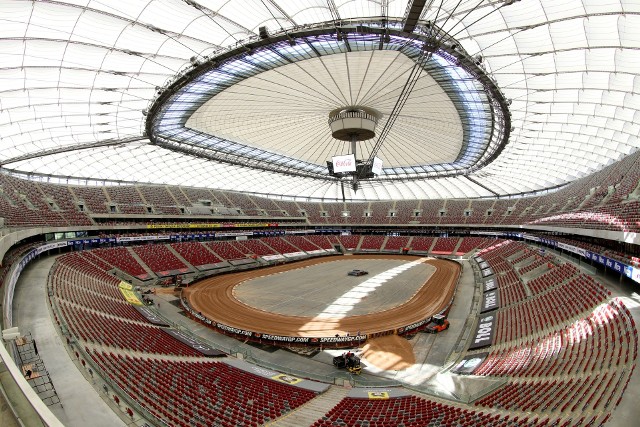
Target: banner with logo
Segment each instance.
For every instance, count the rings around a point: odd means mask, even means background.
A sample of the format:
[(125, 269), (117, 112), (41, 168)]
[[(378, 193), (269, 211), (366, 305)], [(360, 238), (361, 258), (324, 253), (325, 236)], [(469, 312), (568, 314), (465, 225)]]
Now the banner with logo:
[[(228, 228), (237, 227), (276, 227), (280, 224), (276, 223), (253, 222), (243, 223), (230, 222), (228, 223), (179, 223), (165, 224), (167, 223), (159, 224), (147, 224), (146, 227), (148, 229), (153, 229), (196, 228), (215, 228), (230, 227)], [(302, 222), (298, 224), (303, 224)]]
[(486, 292), (491, 291), (497, 289), (497, 286), (494, 280), (495, 279), (490, 279), (486, 281), (485, 281), (483, 285), (483, 292)]
[(603, 255), (586, 250), (566, 243), (560, 242), (550, 239), (538, 237), (539, 236), (524, 235), (523, 237), (528, 240), (539, 242), (555, 248), (559, 248), (578, 255), (595, 262), (615, 271), (620, 274), (630, 278), (640, 284), (640, 269), (636, 267), (630, 266), (621, 262)]
[(144, 235), (142, 236), (127, 236), (117, 237), (116, 240), (118, 242), (128, 242), (147, 241), (166, 240), (170, 240), (171, 236), (169, 235)]
[(472, 336), (472, 341), (469, 347), (469, 350), (478, 349), (492, 345), (495, 333), (497, 320), (495, 311), (490, 313), (486, 313), (479, 317), (474, 334)]
[(374, 157), (372, 168), (372, 172), (377, 175), (381, 175), (383, 170), (383, 162), (380, 158), (376, 157)]
[(280, 373), (269, 377), (272, 379), (286, 384), (293, 385), (297, 384), (305, 380), (286, 374)]
[(133, 286), (127, 282), (121, 281), (118, 286), (120, 289), (131, 290), (133, 289)]
[(352, 172), (356, 172), (356, 167), (355, 156), (352, 154), (347, 154), (349, 155), (335, 156), (332, 158), (333, 168), (334, 173)]
[(217, 357), (226, 356), (225, 353), (215, 349), (208, 345), (200, 342), (183, 332), (178, 330), (172, 329), (161, 329), (166, 333), (194, 349), (205, 356), (210, 357)]
[(368, 391), (368, 398), (372, 400), (385, 400), (389, 399), (389, 393), (385, 391)]
[[(585, 251), (586, 255), (585, 257), (619, 273), (627, 275), (626, 272), (627, 271), (626, 267), (630, 267), (633, 271), (634, 268), (614, 259), (598, 254), (589, 251)], [(632, 276), (626, 276), (629, 277), (633, 277), (633, 273)]]
[(160, 326), (169, 326), (166, 321), (156, 314), (156, 312), (147, 307), (148, 306), (135, 306), (134, 308), (144, 317), (145, 317), (147, 321), (155, 325)]
[(35, 249), (35, 253), (38, 254), (54, 249), (68, 246), (69, 242), (65, 241), (60, 241), (58, 242), (46, 244)]
[(483, 293), (481, 309), (481, 313), (482, 313), (498, 309), (500, 307), (499, 296), (499, 292), (498, 288), (490, 291)]
[(468, 375), (473, 374), (478, 367), (479, 367), (489, 354), (488, 352), (479, 353), (465, 356), (451, 371), (452, 373), (464, 375)]
[(125, 289), (123, 288), (119, 288), (120, 291), (127, 302), (133, 305), (139, 306), (143, 305), (142, 303), (135, 294), (132, 290)]

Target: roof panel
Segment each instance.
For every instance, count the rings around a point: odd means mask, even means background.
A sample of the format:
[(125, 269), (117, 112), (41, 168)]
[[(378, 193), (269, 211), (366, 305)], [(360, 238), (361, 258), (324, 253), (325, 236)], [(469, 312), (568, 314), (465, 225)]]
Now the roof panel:
[[(158, 90), (188, 67), (192, 58), (212, 54), (256, 35), (259, 26), (266, 25), (272, 33), (299, 26), (340, 19), (362, 18), (382, 15), (381, 2), (364, 0), (334, 0), (338, 16), (332, 16), (326, 1), (201, 0), (193, 4), (178, 0), (135, 0), (120, 2), (64, 1), (50, 2), (1, 2), (0, 9), (2, 36), (0, 43), (0, 129), (3, 147), (0, 160), (24, 154), (37, 154), (44, 149), (143, 135), (146, 110)], [(532, 191), (559, 184), (591, 172), (640, 148), (640, 60), (636, 50), (640, 47), (640, 3), (635, 0), (606, 1), (596, 0), (541, 0), (516, 2), (508, 7), (500, 2), (484, 2), (473, 12), (478, 0), (449, 0), (433, 3), (422, 17), (434, 20), (457, 38), (470, 54), (482, 54), (484, 68), (491, 73), (511, 103), (513, 130), (510, 144), (495, 162), (475, 174), (475, 179), (501, 194)], [(27, 172), (121, 180), (218, 187), (304, 197), (341, 198), (340, 184), (256, 171), (247, 167), (220, 164), (139, 143), (46, 156), (6, 165)], [(462, 177), (385, 184), (384, 188), (368, 182), (357, 192), (347, 189), (348, 198), (475, 197), (492, 194)], [(397, 85), (403, 78), (400, 67), (373, 71), (362, 62), (348, 71), (346, 63), (327, 64), (340, 72), (336, 81), (339, 86), (348, 85), (347, 76), (364, 77), (362, 88), (349, 88), (342, 97), (373, 100), (386, 107), (394, 105)], [(395, 136), (381, 152), (386, 162), (406, 162), (424, 149), (419, 138), (428, 138), (408, 116), (398, 119), (406, 121), (407, 136)], [(407, 0), (390, 0), (387, 12), (391, 19), (401, 19), (407, 9)], [(306, 147), (290, 135), (281, 137), (282, 153), (297, 153)], [(410, 101), (418, 111), (430, 115), (429, 102), (420, 102), (425, 89), (417, 89)], [(300, 110), (331, 104), (333, 99), (302, 102)], [(301, 134), (313, 127), (304, 123), (291, 123), (292, 134)], [(313, 56), (307, 44), (297, 44), (290, 53)], [(264, 88), (244, 88), (239, 100), (261, 93)], [(281, 87), (282, 95), (293, 96), (302, 88)], [(326, 157), (335, 149), (325, 146), (317, 152), (318, 159)], [(219, 106), (239, 113), (240, 103), (223, 103)], [(232, 120), (229, 114), (216, 112), (217, 121)], [(276, 57), (265, 54), (255, 61), (276, 61)], [(273, 100), (264, 109), (276, 111), (279, 104)], [(248, 136), (262, 132), (260, 127), (245, 130)], [(310, 73), (327, 73), (325, 67), (314, 67)], [(306, 94), (323, 92), (314, 86)], [(339, 44), (325, 45), (326, 49), (336, 49)], [(403, 145), (404, 154), (393, 147)]]

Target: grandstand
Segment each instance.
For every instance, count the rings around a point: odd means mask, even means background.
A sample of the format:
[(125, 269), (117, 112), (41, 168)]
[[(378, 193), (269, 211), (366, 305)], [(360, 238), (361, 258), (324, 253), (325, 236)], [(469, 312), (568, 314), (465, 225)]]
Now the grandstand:
[[(3, 73), (0, 102), (0, 280), (3, 344), (0, 348), (0, 424), (74, 427), (84, 425), (225, 426), (630, 426), (640, 420), (637, 326), (640, 316), (640, 105), (638, 101), (640, 8), (636, 2), (527, 0), (262, 1), (2, 2)], [(222, 286), (231, 279), (240, 281), (214, 297), (223, 305), (235, 297), (251, 311), (279, 313), (278, 328), (286, 327), (288, 303), (296, 307), (301, 327), (276, 334), (267, 323), (244, 325), (240, 314), (225, 324), (195, 302), (203, 283)], [(404, 311), (428, 292), (436, 303), (415, 322), (347, 329), (349, 319)], [(346, 350), (360, 356), (362, 371), (339, 370), (332, 361)], [(449, 328), (433, 335), (422, 332), (444, 315)], [(281, 286), (284, 294), (246, 288), (259, 277), (263, 288)]]

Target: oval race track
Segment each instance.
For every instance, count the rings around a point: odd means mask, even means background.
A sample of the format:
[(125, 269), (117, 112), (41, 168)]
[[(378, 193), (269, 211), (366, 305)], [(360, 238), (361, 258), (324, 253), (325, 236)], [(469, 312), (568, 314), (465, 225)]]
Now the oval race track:
[[(447, 260), (425, 258), (423, 262), (427, 263), (435, 267), (435, 271), (409, 300), (390, 309), (375, 313), (338, 318), (319, 318), (296, 316), (289, 316), (260, 310), (245, 304), (234, 297), (233, 288), (240, 283), (253, 278), (287, 271), (321, 263), (335, 261), (337, 257), (321, 257), (267, 268), (217, 276), (205, 279), (183, 291), (183, 295), (195, 311), (216, 322), (236, 328), (266, 334), (297, 337), (331, 337), (337, 334), (343, 335), (347, 333), (354, 334), (359, 331), (363, 334), (383, 333), (415, 323), (433, 315), (446, 308), (453, 296), (461, 268), (458, 263)], [(421, 258), (416, 256), (374, 255), (354, 255), (347, 258), (356, 261), (360, 259), (389, 259), (415, 261)]]

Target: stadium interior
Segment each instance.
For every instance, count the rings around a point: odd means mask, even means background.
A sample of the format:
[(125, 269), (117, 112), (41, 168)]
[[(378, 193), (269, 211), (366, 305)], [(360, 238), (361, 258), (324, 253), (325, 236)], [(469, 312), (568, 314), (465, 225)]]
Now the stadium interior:
[(0, 0), (0, 308), (0, 426), (38, 426), (229, 426), (325, 427), (634, 426), (640, 420), (637, 325), (640, 308), (640, 2), (633, 0), (139, 0), (122, 2)]

